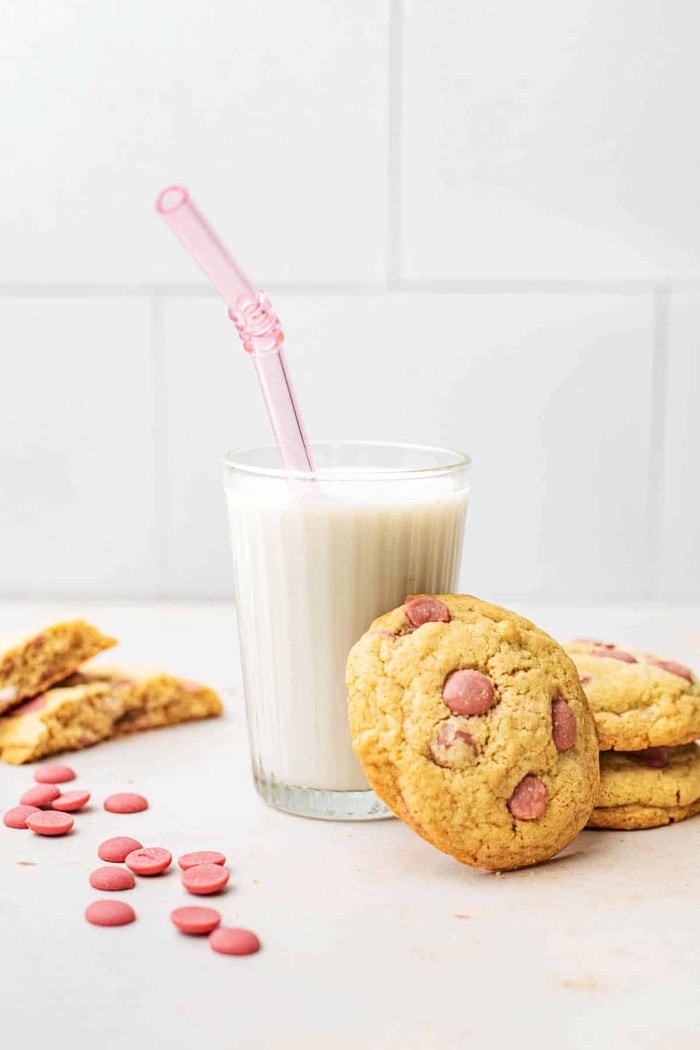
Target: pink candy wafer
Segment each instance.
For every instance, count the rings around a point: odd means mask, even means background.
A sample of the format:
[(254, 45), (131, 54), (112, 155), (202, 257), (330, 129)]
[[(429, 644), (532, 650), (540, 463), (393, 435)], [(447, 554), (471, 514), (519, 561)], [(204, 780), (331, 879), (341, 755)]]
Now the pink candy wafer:
[(109, 812), (120, 814), (130, 814), (142, 811), (148, 808), (148, 802), (145, 797), (139, 794), (130, 792), (124, 792), (111, 795), (104, 802), (104, 809)]
[(251, 931), (241, 928), (220, 927), (212, 932), (209, 937), (210, 947), (217, 952), (229, 955), (245, 955), (257, 952), (260, 948), (260, 942), (256, 934)]
[(114, 866), (106, 866), (95, 869), (90, 875), (88, 880), (93, 888), (110, 892), (128, 890), (134, 888), (136, 881), (133, 873), (125, 868)]
[(99, 900), (89, 905), (85, 912), (85, 918), (90, 924), (101, 926), (119, 926), (128, 924), (134, 921), (136, 917), (134, 910), (127, 904), (121, 901)]
[(34, 780), (39, 783), (57, 784), (67, 782), (76, 778), (76, 774), (74, 770), (66, 765), (56, 764), (49, 764), (41, 766), (34, 771)]
[(27, 827), (37, 834), (45, 836), (57, 836), (65, 834), (74, 827), (74, 819), (67, 814), (53, 811), (40, 811), (29, 815), (26, 819)]
[(200, 864), (189, 868), (184, 871), (181, 879), (183, 887), (193, 894), (200, 895), (208, 895), (219, 891), (225, 887), (230, 877), (228, 870), (216, 864)]
[(137, 875), (146, 876), (153, 876), (158, 875), (167, 870), (172, 861), (172, 856), (168, 850), (158, 847), (147, 847), (132, 851), (125, 857), (126, 866)]
[(83, 790), (76, 790), (60, 794), (58, 798), (53, 801), (51, 809), (62, 812), (73, 812), (82, 809), (89, 801), (91, 796), (90, 792)]
[(127, 836), (117, 836), (107, 840), (100, 844), (97, 851), (98, 857), (103, 860), (114, 863), (123, 863), (129, 853), (142, 848), (142, 843), (135, 839)]
[(208, 864), (223, 865), (227, 862), (224, 854), (216, 851), (197, 851), (180, 856), (178, 864), (183, 871), (200, 864)]
[(25, 805), (20, 805), (11, 808), (4, 813), (3, 818), (3, 824), (9, 828), (18, 829), (27, 829), (26, 818), (31, 815), (42, 811), (37, 806)]
[(49, 806), (61, 793), (59, 788), (52, 784), (36, 784), (23, 793), (20, 799), (20, 803), (24, 805), (31, 805), (39, 807)]
[(174, 909), (171, 913), (171, 919), (174, 924), (181, 932), (189, 934), (204, 934), (209, 933), (221, 923), (221, 914), (214, 909), (200, 906), (184, 906)]

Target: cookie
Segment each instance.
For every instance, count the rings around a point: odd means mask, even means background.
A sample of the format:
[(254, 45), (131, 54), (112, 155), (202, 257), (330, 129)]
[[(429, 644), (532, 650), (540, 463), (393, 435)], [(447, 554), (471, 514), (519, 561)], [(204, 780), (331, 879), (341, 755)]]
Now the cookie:
[(54, 623), (38, 631), (0, 643), (0, 713), (10, 709), (25, 699), (33, 697), (75, 672), (84, 661), (117, 644), (115, 639), (104, 635), (92, 625), (81, 619)]
[(111, 736), (116, 722), (127, 711), (128, 693), (126, 688), (115, 683), (102, 681), (84, 682), (76, 674), (70, 683), (52, 687), (36, 697), (25, 702), (0, 719), (0, 759), (11, 764), (21, 764), (62, 752), (83, 748)]
[(673, 746), (688, 743), (700, 737), (700, 684), (691, 669), (673, 660), (637, 649), (618, 647), (612, 643), (586, 639), (577, 639), (564, 646), (577, 667), (594, 716), (601, 750), (635, 751), (657, 746)]
[(392, 811), (434, 846), (466, 864), (493, 870), (513, 869), (545, 860), (564, 848), (588, 821), (598, 787), (598, 749), (593, 720), (574, 665), (560, 646), (530, 622), (507, 610), (466, 595), (414, 596), (403, 606), (378, 618), (350, 652), (347, 673), (352, 744), (373, 789)]
[(172, 725), (182, 722), (219, 716), (223, 710), (222, 702), (214, 690), (200, 682), (176, 677), (161, 670), (109, 665), (89, 664), (80, 672), (87, 681), (107, 680), (128, 682), (127, 709), (115, 724), (115, 733), (119, 734)]
[(221, 714), (222, 706), (218, 695), (206, 686), (157, 671), (121, 666), (88, 665), (83, 670), (41, 695), (23, 704), (0, 720), (0, 758), (9, 764), (21, 764), (64, 751), (76, 750), (122, 734)]
[(600, 756), (601, 780), (595, 806), (588, 827), (632, 830), (656, 827), (683, 820), (700, 812), (700, 747), (694, 743), (673, 747), (657, 747), (637, 752), (602, 752)]

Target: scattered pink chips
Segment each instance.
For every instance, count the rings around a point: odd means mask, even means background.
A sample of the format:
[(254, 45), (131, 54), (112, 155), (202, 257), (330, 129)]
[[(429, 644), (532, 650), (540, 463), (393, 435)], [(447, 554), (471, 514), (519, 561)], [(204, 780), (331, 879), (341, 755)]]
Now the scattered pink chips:
[(225, 887), (229, 880), (230, 875), (228, 870), (217, 864), (204, 863), (189, 868), (184, 871), (181, 880), (184, 887), (188, 892), (198, 895), (208, 895), (219, 891)]
[(27, 829), (26, 818), (32, 814), (40, 812), (38, 806), (26, 805), (18, 805), (6, 811), (3, 816), (3, 822), (6, 827), (17, 829)]
[(67, 782), (75, 779), (76, 775), (75, 771), (71, 768), (65, 765), (57, 764), (49, 764), (38, 767), (34, 773), (34, 778), (36, 782), (41, 783), (55, 784)]
[(83, 790), (75, 790), (73, 791), (60, 794), (59, 797), (52, 802), (52, 809), (62, 812), (73, 812), (79, 810), (85, 806), (90, 799), (91, 795), (90, 792)]
[(23, 793), (20, 799), (21, 804), (40, 807), (49, 806), (60, 794), (60, 789), (52, 784), (37, 784)]
[(85, 918), (90, 924), (101, 926), (117, 926), (129, 924), (135, 920), (136, 915), (132, 907), (125, 903), (119, 901), (101, 900), (89, 905), (85, 912)]
[(148, 801), (140, 794), (128, 792), (123, 792), (109, 796), (104, 802), (104, 809), (109, 812), (120, 814), (129, 814), (139, 812), (148, 808)]
[(90, 884), (93, 888), (110, 892), (128, 890), (134, 888), (136, 881), (134, 876), (131, 871), (121, 867), (104, 866), (96, 869), (90, 874), (89, 879)]
[(172, 856), (168, 850), (158, 847), (142, 848), (131, 851), (126, 857), (125, 862), (127, 867), (137, 875), (146, 876), (153, 876), (161, 874), (169, 867), (172, 861)]
[(53, 811), (39, 811), (26, 816), (27, 827), (37, 834), (47, 836), (56, 836), (65, 834), (73, 828), (74, 824), (73, 818), (67, 814)]
[(178, 864), (183, 871), (200, 864), (208, 864), (223, 865), (227, 862), (224, 854), (216, 851), (197, 851), (180, 856)]
[(220, 927), (213, 931), (209, 937), (209, 944), (214, 951), (229, 955), (245, 955), (257, 952), (260, 948), (260, 942), (256, 934), (251, 931), (242, 928)]
[(174, 909), (171, 913), (171, 919), (174, 924), (181, 932), (189, 934), (204, 934), (209, 933), (221, 923), (221, 914), (214, 909), (200, 906), (184, 906)]
[(142, 848), (142, 843), (135, 839), (127, 836), (118, 836), (109, 839), (100, 844), (97, 851), (98, 857), (102, 860), (115, 863), (123, 863), (129, 853)]

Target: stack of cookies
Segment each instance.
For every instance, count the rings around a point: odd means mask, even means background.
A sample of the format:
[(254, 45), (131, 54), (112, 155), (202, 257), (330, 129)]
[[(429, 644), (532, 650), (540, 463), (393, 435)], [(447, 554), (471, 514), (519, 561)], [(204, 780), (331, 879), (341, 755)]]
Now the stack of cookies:
[(601, 783), (588, 826), (630, 830), (656, 827), (680, 821), (700, 812), (700, 746), (694, 742), (700, 735), (700, 682), (689, 668), (673, 660), (636, 649), (622, 649), (612, 643), (589, 639), (576, 639), (565, 647), (575, 664), (594, 716), (600, 749)]
[(124, 733), (218, 715), (222, 712), (221, 701), (214, 691), (200, 683), (178, 678), (161, 671), (92, 662), (94, 657), (118, 643), (84, 620), (58, 622), (33, 633), (0, 644), (0, 759), (11, 764), (21, 764), (63, 751), (76, 750)]

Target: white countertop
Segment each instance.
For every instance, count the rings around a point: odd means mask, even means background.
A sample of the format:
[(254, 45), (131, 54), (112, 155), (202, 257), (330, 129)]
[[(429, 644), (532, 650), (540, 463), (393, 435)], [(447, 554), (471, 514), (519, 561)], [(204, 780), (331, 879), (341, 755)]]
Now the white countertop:
[[(246, 1050), (411, 1050), (518, 1047), (695, 1050), (700, 1044), (700, 913), (697, 902), (700, 819), (644, 833), (585, 832), (558, 859), (537, 868), (496, 876), (468, 870), (429, 846), (396, 820), (348, 824), (319, 822), (276, 813), (258, 800), (249, 774), (233, 612), (228, 604), (103, 604), (85, 603), (0, 604), (0, 633), (51, 619), (58, 611), (86, 614), (123, 640), (119, 656), (200, 678), (223, 690), (227, 717), (100, 745), (67, 758), (96, 801), (67, 838), (52, 840), (0, 827), (0, 990), (2, 1033), (26, 1048), (188, 1050), (207, 1045)], [(119, 929), (92, 928), (83, 919), (84, 906), (101, 895), (87, 883), (100, 840), (121, 832), (179, 853), (208, 847), (226, 852), (232, 876), (224, 895), (200, 901), (220, 908), (226, 922), (256, 929), (265, 949), (246, 959), (216, 955), (203, 940), (178, 935), (167, 918), (172, 907), (197, 901), (182, 890), (175, 870), (120, 896), (137, 910), (138, 922)], [(592, 634), (655, 649), (700, 667), (700, 607), (694, 606), (581, 609), (528, 606), (519, 601), (517, 608), (559, 637)], [(152, 803), (147, 812), (124, 817), (103, 813), (99, 801), (121, 789), (142, 791)], [(32, 767), (1, 767), (0, 807), (8, 808), (32, 781)]]

